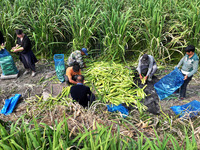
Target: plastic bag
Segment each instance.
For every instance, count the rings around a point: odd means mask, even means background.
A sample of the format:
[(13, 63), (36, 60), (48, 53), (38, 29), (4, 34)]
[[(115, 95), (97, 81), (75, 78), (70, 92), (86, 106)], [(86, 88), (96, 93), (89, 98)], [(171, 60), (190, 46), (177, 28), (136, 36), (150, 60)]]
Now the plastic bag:
[(3, 74), (4, 75), (10, 75), (17, 74), (18, 73), (18, 69), (17, 69), (13, 60), (12, 56), (8, 55), (10, 56), (0, 57), (0, 63)]
[(184, 77), (180, 70), (176, 67), (172, 72), (165, 76), (156, 83), (155, 82), (154, 87), (160, 99), (161, 100), (167, 97), (173, 93), (180, 87), (181, 87), (184, 82)]
[(65, 67), (64, 58), (64, 54), (55, 54), (54, 57), (55, 66), (56, 74), (60, 82), (64, 82), (65, 81), (64, 77), (65, 73)]
[(5, 49), (1, 49), (0, 52), (0, 59), (1, 57), (10, 56), (10, 53), (4, 48)]
[(179, 106), (174, 106), (170, 107), (174, 112), (176, 115), (179, 115), (179, 117), (189, 118), (189, 117), (191, 118), (195, 116), (197, 116), (200, 111), (200, 102), (195, 100), (192, 101), (192, 102)]
[(5, 104), (1, 111), (2, 114), (7, 115), (8, 115), (13, 112), (14, 109), (18, 101), (21, 96), (20, 94), (15, 94), (15, 96), (5, 100)]
[(129, 114), (127, 109), (121, 104), (120, 104), (117, 106), (112, 104), (109, 106), (108, 104), (107, 107), (108, 111), (113, 112), (118, 111), (122, 113), (122, 114), (126, 114), (122, 116), (124, 117), (125, 119), (128, 114)]

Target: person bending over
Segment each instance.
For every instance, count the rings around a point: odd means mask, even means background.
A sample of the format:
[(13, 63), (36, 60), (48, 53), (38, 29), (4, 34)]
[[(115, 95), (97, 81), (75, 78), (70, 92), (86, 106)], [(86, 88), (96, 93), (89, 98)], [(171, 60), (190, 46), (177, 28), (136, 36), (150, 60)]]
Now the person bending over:
[(140, 79), (142, 80), (143, 78), (142, 74), (146, 77), (144, 77), (146, 81), (148, 77), (148, 81), (151, 81), (152, 79), (152, 77), (155, 73), (157, 69), (157, 66), (155, 61), (153, 57), (153, 56), (145, 54), (139, 59), (138, 67), (137, 68), (139, 75)]
[(68, 67), (66, 70), (66, 74), (65, 79), (66, 83), (68, 84), (72, 83), (70, 84), (77, 84), (76, 77), (77, 79), (77, 75), (81, 75), (81, 71), (80, 67), (78, 63), (75, 63), (72, 67)]
[(84, 107), (88, 106), (88, 103), (93, 104), (91, 103), (95, 100), (95, 96), (94, 95), (91, 91), (89, 87), (84, 85), (84, 76), (82, 75), (78, 75), (77, 78), (77, 84), (72, 86), (70, 90), (71, 98), (72, 96), (73, 100), (75, 100), (81, 105)]
[(12, 48), (12, 51), (15, 52), (19, 52), (20, 55), (19, 56), (20, 61), (23, 63), (24, 67), (27, 70), (22, 74), (24, 75), (28, 74), (31, 69), (32, 73), (32, 77), (34, 77), (36, 74), (35, 63), (38, 61), (33, 53), (31, 49), (31, 42), (27, 35), (25, 35), (21, 29), (17, 29), (19, 30), (16, 30), (17, 37), (17, 41), (16, 46)]
[(82, 48), (81, 50), (77, 50), (71, 53), (69, 57), (67, 62), (68, 66), (73, 66), (76, 61), (80, 66), (80, 68), (82, 68), (86, 67), (85, 62), (84, 64), (82, 56), (85, 55), (87, 56), (88, 55), (87, 50), (86, 48)]

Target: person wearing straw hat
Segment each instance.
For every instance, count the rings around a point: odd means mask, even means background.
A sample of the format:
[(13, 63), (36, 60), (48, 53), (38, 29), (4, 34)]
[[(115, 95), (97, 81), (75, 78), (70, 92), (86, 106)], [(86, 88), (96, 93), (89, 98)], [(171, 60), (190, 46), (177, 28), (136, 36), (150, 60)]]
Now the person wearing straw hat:
[(77, 82), (77, 84), (72, 86), (70, 90), (71, 97), (75, 100), (81, 105), (84, 107), (88, 106), (88, 102), (89, 103), (91, 104), (94, 100), (95, 102), (95, 96), (91, 91), (89, 87), (84, 85), (84, 76), (82, 75), (78, 75), (76, 80)]
[(192, 45), (190, 45), (185, 48), (186, 55), (185, 55), (180, 61), (176, 67), (179, 68), (181, 65), (181, 71), (184, 76), (184, 81), (183, 85), (174, 93), (180, 93), (180, 95), (179, 99), (182, 100), (186, 97), (186, 89), (188, 84), (191, 80), (193, 76), (197, 71), (198, 70), (199, 58), (195, 52), (195, 47)]
[(16, 46), (12, 48), (12, 52), (19, 52), (20, 55), (19, 56), (20, 61), (23, 63), (25, 70), (26, 71), (22, 74), (25, 75), (27, 74), (30, 73), (30, 69), (32, 72), (32, 76), (33, 78), (36, 74), (35, 63), (38, 61), (33, 53), (31, 49), (31, 42), (27, 35), (23, 33), (24, 32), (20, 29), (19, 29), (17, 30), (16, 31), (17, 37), (17, 41)]
[(71, 53), (69, 57), (67, 62), (68, 66), (74, 66), (72, 65), (76, 62), (79, 63), (80, 67), (82, 68), (86, 67), (85, 63), (83, 61), (83, 57), (81, 56), (86, 55), (87, 56), (88, 55), (87, 50), (86, 48), (82, 48), (81, 50), (77, 50)]
[(143, 78), (142, 74), (146, 77), (144, 77), (146, 81), (148, 77), (148, 81), (151, 81), (152, 80), (152, 76), (154, 75), (157, 70), (157, 66), (155, 61), (153, 57), (153, 56), (146, 54), (144, 54), (139, 60), (139, 61), (138, 65), (137, 70), (139, 74), (140, 79), (142, 80)]

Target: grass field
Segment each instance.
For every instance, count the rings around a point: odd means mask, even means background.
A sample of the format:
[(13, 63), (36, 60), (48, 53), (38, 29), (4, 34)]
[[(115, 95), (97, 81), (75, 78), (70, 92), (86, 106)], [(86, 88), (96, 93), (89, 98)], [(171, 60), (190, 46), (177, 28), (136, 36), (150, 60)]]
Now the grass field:
[[(75, 105), (68, 96), (69, 92), (69, 87), (63, 89), (62, 93), (56, 98), (50, 97), (48, 101), (44, 101), (42, 96), (27, 102), (30, 106), (34, 106), (33, 109), (26, 108), (26, 112), (17, 122), (4, 122), (0, 120), (0, 149), (7, 150), (17, 149), (21, 150), (30, 149), (52, 150), (59, 149), (83, 149), (87, 150), (91, 149), (104, 150), (109, 149), (114, 150), (129, 149), (146, 150), (150, 149), (160, 150), (173, 149), (180, 150), (184, 149), (191, 150), (196, 150), (200, 148), (199, 137), (199, 117), (192, 119), (181, 119), (176, 117), (172, 117), (161, 111), (161, 116), (155, 116), (145, 113), (146, 107), (139, 101), (146, 96), (143, 89), (137, 88), (133, 90), (129, 88), (135, 83), (131, 81), (133, 74), (125, 66), (129, 65), (130, 60), (136, 63), (139, 56), (145, 53), (152, 55), (157, 61), (159, 65), (163, 65), (177, 61), (184, 55), (184, 47), (191, 44), (195, 46), (197, 54), (200, 54), (200, 43), (199, 45), (200, 33), (199, 15), (200, 3), (198, 0), (99, 0), (95, 1), (91, 0), (33, 0), (2, 0), (0, 4), (0, 30), (3, 34), (6, 42), (6, 49), (10, 50), (15, 44), (16, 38), (15, 29), (23, 29), (24, 33), (30, 37), (34, 53), (40, 58), (52, 59), (55, 53), (63, 53), (66, 55), (75, 50), (79, 50), (83, 47), (88, 48), (90, 59), (89, 68), (83, 72), (87, 77), (87, 83), (95, 90), (99, 101), (87, 110)], [(105, 103), (110, 103), (119, 104), (123, 102), (128, 104), (135, 103), (135, 108), (126, 119), (122, 117), (117, 113), (113, 115), (105, 111), (106, 110)], [(51, 118), (51, 124), (42, 122), (43, 118), (47, 119)], [(58, 115), (59, 121), (52, 117)], [(60, 114), (57, 111), (63, 108)], [(42, 79), (37, 84), (42, 84)]]
[(0, 13), (0, 29), (3, 33), (6, 39), (6, 46), (8, 50), (14, 45), (15, 39), (15, 29), (21, 28), (30, 37), (33, 44), (33, 48), (37, 55), (42, 55), (43, 57), (47, 57), (59, 52), (66, 53), (85, 47), (89, 49), (90, 53), (94, 53), (99, 50), (101, 55), (104, 59), (123, 60), (126, 55), (131, 53), (137, 55), (147, 52), (157, 58), (168, 62), (177, 58), (177, 52), (182, 54), (181, 50), (188, 44), (193, 44), (199, 53), (200, 26), (198, 22), (200, 18), (199, 10), (200, 6), (198, 0), (161, 0), (157, 1), (151, 0), (100, 0), (96, 1), (88, 0), (70, 0), (66, 1), (56, 0), (37, 0), (33, 1), (27, 0), (2, 0)]

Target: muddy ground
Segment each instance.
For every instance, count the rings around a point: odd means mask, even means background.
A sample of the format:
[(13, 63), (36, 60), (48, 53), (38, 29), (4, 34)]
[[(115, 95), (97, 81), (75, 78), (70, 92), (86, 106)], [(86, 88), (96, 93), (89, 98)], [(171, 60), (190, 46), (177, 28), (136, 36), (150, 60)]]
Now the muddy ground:
[[(1, 80), (0, 81), (0, 110), (3, 108), (5, 99), (10, 98), (10, 97), (15, 95), (16, 94), (21, 94), (22, 96), (18, 102), (18, 103), (12, 114), (6, 116), (2, 114), (0, 114), (0, 119), (4, 121), (14, 121), (16, 120), (22, 115), (26, 112), (26, 108), (29, 104), (28, 102), (32, 100), (37, 100), (37, 96), (41, 97), (43, 95), (43, 99), (47, 99), (48, 95), (50, 94), (54, 96), (57, 96), (62, 90), (66, 85), (65, 83), (61, 83), (57, 80), (55, 80), (56, 76), (55, 70), (53, 65), (54, 63), (53, 61), (41, 60), (36, 64), (37, 75), (35, 77), (31, 77), (31, 74), (25, 75), (23, 75), (24, 69), (22, 63), (18, 61), (17, 60), (16, 65), (19, 71), (19, 76), (17, 79)], [(200, 84), (199, 74), (196, 74), (188, 86), (187, 94), (187, 98), (184, 100), (180, 101), (178, 100), (178, 96), (173, 96), (159, 102), (163, 111), (171, 116), (176, 116), (170, 108), (172, 106), (177, 105), (181, 105), (189, 102), (193, 100), (200, 100)], [(158, 79), (162, 78), (165, 75), (172, 71), (171, 69), (163, 69), (157, 71), (156, 75)]]

